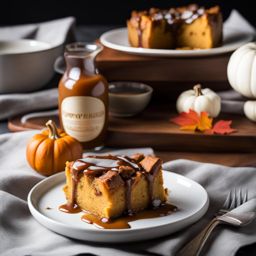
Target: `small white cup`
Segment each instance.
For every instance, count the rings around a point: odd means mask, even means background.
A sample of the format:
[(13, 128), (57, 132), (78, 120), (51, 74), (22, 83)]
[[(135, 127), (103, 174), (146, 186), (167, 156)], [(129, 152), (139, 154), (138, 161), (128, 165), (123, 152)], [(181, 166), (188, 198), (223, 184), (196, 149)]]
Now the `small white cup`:
[(118, 117), (126, 117), (133, 116), (143, 111), (148, 104), (151, 98), (153, 90), (151, 86), (141, 83), (133, 82), (129, 82), (123, 81), (125, 82), (114, 82), (110, 83), (109, 88), (109, 110), (111, 115)]

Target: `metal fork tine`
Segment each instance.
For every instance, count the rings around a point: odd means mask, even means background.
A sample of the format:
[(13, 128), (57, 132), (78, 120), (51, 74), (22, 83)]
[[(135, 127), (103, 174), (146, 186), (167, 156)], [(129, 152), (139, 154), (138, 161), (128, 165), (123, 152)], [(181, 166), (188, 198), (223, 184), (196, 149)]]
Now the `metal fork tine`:
[(230, 209), (232, 209), (236, 207), (237, 203), (237, 197), (236, 192), (237, 194), (236, 189), (235, 187), (234, 190), (232, 192), (233, 197), (232, 195), (231, 198), (232, 199), (231, 202)]
[(225, 202), (224, 203), (223, 208), (225, 209), (229, 209), (231, 204), (231, 191), (229, 191), (228, 195)]
[(235, 188), (230, 190), (224, 203), (222, 207), (215, 215), (217, 216), (222, 215), (235, 208), (241, 205), (247, 201), (248, 201), (248, 189), (244, 190), (241, 188), (237, 189), (235, 186)]
[(241, 205), (243, 202), (243, 192), (241, 188), (239, 188), (239, 194), (238, 205), (237, 206)]
[(243, 199), (243, 203), (247, 202), (248, 200), (248, 190), (246, 189)]
[(236, 203), (235, 207), (238, 207), (236, 206), (240, 205), (240, 188), (236, 189)]

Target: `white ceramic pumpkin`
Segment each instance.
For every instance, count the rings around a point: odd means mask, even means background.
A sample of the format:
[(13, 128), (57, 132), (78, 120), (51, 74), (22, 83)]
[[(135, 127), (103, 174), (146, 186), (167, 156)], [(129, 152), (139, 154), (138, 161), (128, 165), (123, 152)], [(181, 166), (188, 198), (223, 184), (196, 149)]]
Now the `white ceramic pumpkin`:
[(235, 90), (244, 96), (251, 98), (256, 98), (256, 43), (248, 43), (237, 49), (231, 56), (228, 64), (227, 71), (228, 79), (230, 84), (233, 88)]
[(178, 97), (176, 105), (178, 113), (183, 112), (188, 112), (190, 108), (191, 109), (195, 111), (199, 114), (204, 111), (208, 113), (211, 117), (215, 117), (219, 115), (221, 108), (221, 100), (219, 96), (213, 91), (207, 88), (203, 89), (202, 89), (200, 84), (198, 84), (194, 86), (193, 90), (184, 91), (179, 97)]
[(246, 117), (252, 121), (256, 122), (256, 101), (247, 101), (246, 103), (245, 101), (244, 108), (244, 113)]

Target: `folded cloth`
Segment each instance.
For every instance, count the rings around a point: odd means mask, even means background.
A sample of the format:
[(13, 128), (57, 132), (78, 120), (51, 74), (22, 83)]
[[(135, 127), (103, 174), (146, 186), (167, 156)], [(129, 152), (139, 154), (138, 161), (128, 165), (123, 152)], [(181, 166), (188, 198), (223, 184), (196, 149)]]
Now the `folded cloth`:
[(239, 114), (243, 115), (244, 113), (244, 109), (243, 111), (244, 105), (247, 99), (241, 95), (237, 92), (232, 89), (226, 91), (218, 92), (218, 94), (221, 98), (221, 112), (224, 113)]
[(22, 94), (10, 94), (0, 95), (0, 120), (3, 120), (19, 114), (24, 113), (31, 111), (43, 110), (52, 108), (56, 108), (58, 104), (58, 91), (57, 87), (52, 89), (44, 90), (38, 92)]
[(232, 10), (229, 16), (225, 22), (224, 21), (224, 25), (228, 28), (232, 28), (236, 30), (238, 32), (242, 32), (246, 34), (251, 34), (255, 35), (255, 31), (256, 31), (254, 27), (241, 15), (236, 9)]
[[(132, 243), (114, 244), (98, 244), (71, 239), (52, 232), (39, 224), (31, 215), (28, 209), (26, 199), (31, 188), (44, 177), (32, 170), (28, 165), (25, 158), (25, 146), (27, 141), (36, 131), (30, 131), (13, 134), (5, 134), (0, 136), (0, 223), (0, 251), (2, 256), (23, 255), (47, 255), (51, 256), (58, 255), (76, 255), (80, 254), (101, 255), (122, 255), (126, 256), (137, 255), (173, 255), (188, 241), (193, 237), (206, 225), (213, 215), (222, 205), (229, 191), (235, 187), (239, 187), (248, 189), (250, 198), (256, 196), (255, 186), (256, 168), (247, 167), (239, 168), (233, 168), (211, 164), (204, 164), (196, 162), (184, 160), (177, 160), (170, 162), (164, 163), (164, 169), (181, 174), (198, 182), (207, 190), (210, 200), (210, 206), (208, 211), (204, 217), (199, 221), (191, 226), (172, 235), (148, 241)], [(256, 242), (256, 223), (255, 221), (248, 226), (238, 229), (227, 227), (227, 226), (217, 230), (218, 234), (209, 244), (206, 255), (214, 256), (217, 255), (234, 255), (240, 247)], [(127, 154), (141, 151), (151, 155), (154, 152), (150, 149), (146, 148), (113, 152), (120, 154)], [(255, 200), (250, 202), (251, 208), (256, 210)]]
[(13, 26), (4, 27), (0, 27), (0, 40), (7, 40), (28, 39), (32, 39), (44, 42), (50, 43), (52, 47), (58, 46), (65, 43), (67, 41), (74, 40), (74, 33), (75, 17), (68, 17), (60, 19), (40, 23), (34, 24), (29, 24)]

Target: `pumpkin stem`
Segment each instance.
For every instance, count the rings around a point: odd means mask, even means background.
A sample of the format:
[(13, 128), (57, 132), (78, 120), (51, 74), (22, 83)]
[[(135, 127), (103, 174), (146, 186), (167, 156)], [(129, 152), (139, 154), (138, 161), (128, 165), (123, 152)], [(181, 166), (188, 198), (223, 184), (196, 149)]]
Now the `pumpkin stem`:
[(49, 138), (53, 139), (57, 139), (61, 137), (60, 136), (57, 129), (56, 124), (51, 120), (49, 120), (46, 124), (47, 129), (48, 127), (49, 133)]
[(203, 95), (202, 90), (201, 84), (196, 84), (193, 88), (193, 89), (195, 92), (195, 96), (197, 97)]

